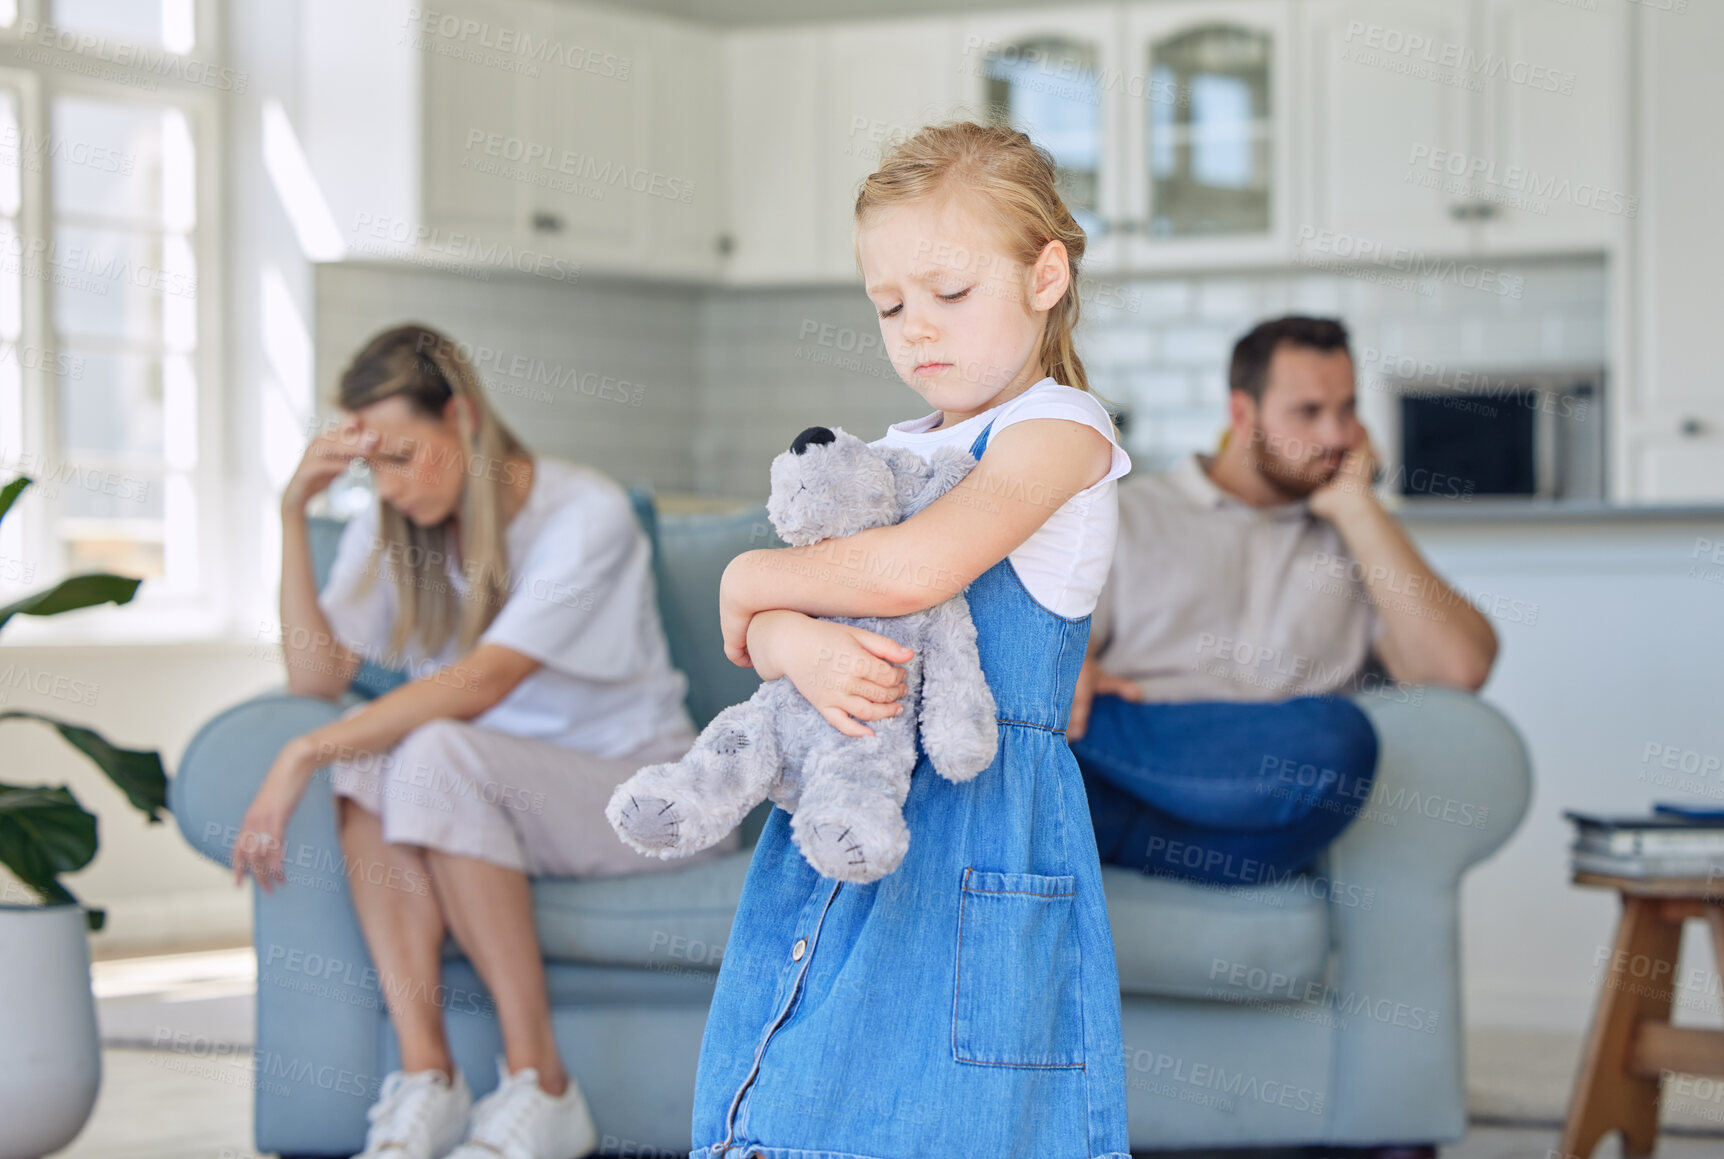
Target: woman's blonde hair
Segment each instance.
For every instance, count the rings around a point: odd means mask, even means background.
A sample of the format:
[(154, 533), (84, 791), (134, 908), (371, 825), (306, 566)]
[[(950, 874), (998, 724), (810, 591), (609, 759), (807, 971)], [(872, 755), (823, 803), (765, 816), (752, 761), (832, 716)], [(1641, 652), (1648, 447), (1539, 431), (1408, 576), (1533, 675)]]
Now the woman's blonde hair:
[[(880, 166), (862, 182), (853, 210), (858, 233), (870, 215), (886, 207), (923, 203), (944, 195), (961, 197), (978, 209), (977, 218), (990, 228), (1006, 257), (1026, 267), (1034, 263), (1050, 240), (1063, 242), (1069, 264), (1070, 283), (1063, 297), (1050, 309), (1038, 354), (1043, 367), (1057, 382), (1093, 393), (1075, 347), (1074, 334), (1079, 320), (1078, 275), (1088, 239), (1057, 191), (1058, 175), (1053, 156), (1021, 131), (1005, 126), (980, 124), (970, 120), (954, 120), (928, 125), (888, 146)], [(853, 255), (860, 270), (859, 238)]]
[[(460, 655), (470, 652), (511, 591), (505, 539), (504, 488), (511, 473), (491, 471), (487, 464), (530, 458), (529, 452), (490, 407), (482, 382), (457, 343), (430, 327), (409, 322), (376, 335), (354, 358), (340, 379), (337, 402), (348, 412), (400, 395), (418, 415), (441, 421), (451, 398), (465, 399), (469, 409), (456, 407), (462, 450), (463, 483), (458, 508), (459, 544), (450, 519), (434, 527), (419, 527), (388, 502), (379, 501), (379, 536), (365, 583), (374, 581), (385, 553), (390, 554), (398, 609), (389, 647), (398, 655), (411, 638), (428, 658), (437, 656), (454, 635)], [(449, 582), (445, 562), (459, 557), (468, 588), (465, 598)]]

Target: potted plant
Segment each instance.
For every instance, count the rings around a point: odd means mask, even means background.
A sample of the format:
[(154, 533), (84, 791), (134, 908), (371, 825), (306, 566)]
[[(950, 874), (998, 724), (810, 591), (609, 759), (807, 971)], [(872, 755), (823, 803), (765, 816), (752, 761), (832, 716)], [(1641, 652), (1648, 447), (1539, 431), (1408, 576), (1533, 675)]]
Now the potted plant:
[[(87, 931), (102, 928), (105, 912), (83, 906), (58, 878), (87, 866), (97, 851), (97, 818), (80, 805), (67, 786), (16, 785), (0, 779), (0, 861), (38, 901), (0, 904), (0, 1027), (0, 1125), (0, 1159), (34, 1159), (61, 1149), (80, 1132), (94, 1103), (101, 1075), (100, 1045), (91, 985)], [(88, 728), (32, 712), (0, 711), (0, 723), (29, 720), (50, 726), (100, 768), (151, 823), (162, 823), (166, 809), (166, 779), (158, 753), (119, 749)], [(134, 598), (139, 579), (98, 573), (72, 576), (53, 587), (0, 608), (0, 629), (15, 615), (50, 615), (105, 603), (124, 604)], [(21, 476), (0, 489), (0, 521), (32, 480)]]

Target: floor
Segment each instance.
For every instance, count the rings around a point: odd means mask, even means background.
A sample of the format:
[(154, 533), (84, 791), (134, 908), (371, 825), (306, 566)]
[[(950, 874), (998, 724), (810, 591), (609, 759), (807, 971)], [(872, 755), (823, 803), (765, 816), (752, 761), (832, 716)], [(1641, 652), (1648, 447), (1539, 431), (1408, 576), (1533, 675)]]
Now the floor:
[[(71, 1147), (58, 1153), (55, 1159), (262, 1159), (250, 1149), (252, 995), (256, 965), (248, 948), (94, 963), (93, 978), (104, 1045), (101, 1093), (91, 1119)], [(1442, 1159), (1556, 1159), (1555, 1145), (1581, 1043), (1571, 1035), (1477, 1030), (1468, 1039), (1469, 1101), (1474, 1122), (1463, 1142), (1441, 1149)], [(1724, 1098), (1705, 1102), (1666, 1100), (1658, 1159), (1717, 1159), (1724, 1151)], [(1166, 1159), (1315, 1159), (1310, 1152), (1143, 1153)], [(1621, 1159), (1620, 1143), (1613, 1135), (1593, 1159)]]

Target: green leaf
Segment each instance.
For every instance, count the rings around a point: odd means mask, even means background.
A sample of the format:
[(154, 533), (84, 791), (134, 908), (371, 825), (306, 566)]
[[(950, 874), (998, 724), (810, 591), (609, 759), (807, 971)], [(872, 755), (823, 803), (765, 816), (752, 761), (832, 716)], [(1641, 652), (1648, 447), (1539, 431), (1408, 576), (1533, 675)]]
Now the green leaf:
[(4, 625), (12, 616), (22, 614), (46, 616), (106, 603), (124, 604), (130, 601), (141, 583), (140, 579), (105, 573), (92, 573), (67, 578), (52, 588), (32, 595), (0, 609), (0, 627)]
[(33, 480), (26, 476), (19, 476), (0, 489), (0, 521), (4, 518), (18, 496), (23, 490), (32, 484)]
[(146, 817), (152, 823), (160, 823), (166, 811), (167, 781), (159, 754), (153, 751), (126, 750), (113, 745), (91, 729), (61, 721), (33, 712), (9, 711), (0, 713), (0, 721), (11, 719), (31, 719), (50, 725), (60, 732), (63, 738), (90, 758)]
[(97, 818), (82, 808), (67, 787), (26, 787), (0, 784), (0, 862), (47, 903), (76, 902), (76, 898), (58, 882), (57, 875), (83, 869), (93, 858), (97, 848)]

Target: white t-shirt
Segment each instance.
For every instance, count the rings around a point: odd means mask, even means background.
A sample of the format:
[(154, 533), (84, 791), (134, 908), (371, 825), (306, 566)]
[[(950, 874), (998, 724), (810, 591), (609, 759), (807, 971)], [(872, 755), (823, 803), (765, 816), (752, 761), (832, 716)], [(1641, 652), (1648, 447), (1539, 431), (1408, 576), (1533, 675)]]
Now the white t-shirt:
[(1047, 609), (1067, 618), (1080, 618), (1092, 612), (1109, 570), (1118, 524), (1116, 480), (1131, 469), (1131, 461), (1114, 436), (1108, 412), (1092, 393), (1057, 383), (1050, 375), (1010, 400), (952, 426), (931, 430), (942, 418), (941, 411), (890, 426), (885, 436), (871, 444), (911, 448), (925, 457), (939, 446), (954, 446), (967, 452), (983, 429), (992, 424), (989, 447), (1008, 425), (1033, 418), (1055, 418), (1083, 423), (1101, 432), (1113, 445), (1111, 467), (1101, 480), (1071, 497), (1008, 557), (1027, 591)]
[[(509, 595), (478, 642), (504, 645), (541, 663), (498, 704), (473, 720), (474, 724), (607, 757), (621, 757), (653, 740), (695, 732), (683, 703), (688, 678), (672, 665), (656, 603), (649, 542), (621, 485), (593, 468), (539, 455), (527, 500), (505, 529)], [(358, 590), (371, 559), (377, 525), (376, 499), (348, 522), (319, 602), (333, 633), (345, 647), (385, 664), (397, 603), (388, 553), (378, 558), (378, 573), (367, 591)], [(399, 658), (417, 678), (457, 661), (453, 639), (436, 658), (426, 658), (411, 639)], [(452, 587), (464, 594), (468, 585), (455, 560), (445, 568)]]

